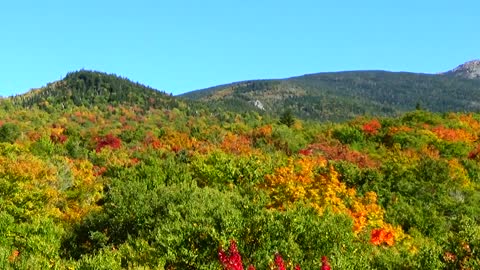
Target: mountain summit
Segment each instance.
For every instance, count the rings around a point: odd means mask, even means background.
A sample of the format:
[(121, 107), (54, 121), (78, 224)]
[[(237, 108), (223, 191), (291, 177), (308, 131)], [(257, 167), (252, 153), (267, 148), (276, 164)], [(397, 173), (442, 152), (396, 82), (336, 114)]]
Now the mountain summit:
[(474, 79), (480, 78), (480, 59), (475, 60), (469, 61), (463, 64), (448, 72), (446, 73), (449, 74), (453, 74), (453, 75), (465, 78)]

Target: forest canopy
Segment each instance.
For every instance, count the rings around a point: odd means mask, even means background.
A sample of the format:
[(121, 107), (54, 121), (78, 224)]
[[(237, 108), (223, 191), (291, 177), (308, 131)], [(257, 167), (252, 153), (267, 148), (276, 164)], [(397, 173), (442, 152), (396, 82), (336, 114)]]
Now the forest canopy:
[(44, 91), (0, 101), (0, 269), (246, 269), (250, 266), (262, 269), (317, 269), (322, 266), (337, 269), (474, 269), (480, 268), (480, 113), (434, 113), (419, 109), (394, 118), (365, 116), (341, 123), (309, 121), (287, 115), (269, 116), (254, 111), (239, 113), (181, 100), (140, 85), (102, 74), (93, 75), (84, 71), (66, 76), (65, 80), (46, 87)]

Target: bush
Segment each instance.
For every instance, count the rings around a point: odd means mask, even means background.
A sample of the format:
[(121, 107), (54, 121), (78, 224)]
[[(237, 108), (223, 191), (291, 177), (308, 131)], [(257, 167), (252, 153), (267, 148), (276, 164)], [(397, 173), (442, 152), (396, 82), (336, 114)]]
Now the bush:
[[(167, 266), (183, 269), (199, 266), (216, 265), (216, 251), (219, 242), (238, 237), (238, 228), (243, 228), (241, 210), (245, 203), (236, 193), (224, 193), (208, 188), (199, 188), (190, 182), (166, 187), (161, 185), (149, 186), (144, 182), (132, 180), (125, 182), (116, 180), (112, 185), (110, 190), (105, 199), (105, 212), (91, 216), (64, 244), (69, 245), (74, 239), (77, 243), (69, 253), (75, 257), (83, 253), (90, 253), (105, 245), (121, 246), (125, 244), (132, 245), (132, 238), (136, 241), (144, 239), (152, 249), (146, 266), (156, 267), (160, 261), (164, 261)], [(103, 243), (95, 242), (91, 234), (96, 235), (96, 239), (101, 239)], [(90, 242), (91, 248), (82, 248), (86, 242)], [(98, 237), (101, 233), (106, 234), (102, 237)], [(124, 258), (128, 263), (130, 258)], [(103, 239), (108, 239), (106, 244)]]
[(13, 143), (19, 138), (20, 134), (21, 134), (20, 129), (16, 124), (10, 123), (6, 123), (0, 126), (0, 142), (4, 142)]
[(272, 137), (276, 146), (280, 149), (284, 151), (288, 154), (295, 153), (306, 146), (307, 142), (301, 133), (295, 131), (291, 129), (284, 125), (279, 126), (275, 126), (273, 130)]
[(365, 136), (363, 132), (356, 128), (351, 126), (344, 126), (342, 127), (334, 130), (333, 133), (333, 137), (339, 140), (341, 143), (346, 144), (361, 143), (365, 141)]

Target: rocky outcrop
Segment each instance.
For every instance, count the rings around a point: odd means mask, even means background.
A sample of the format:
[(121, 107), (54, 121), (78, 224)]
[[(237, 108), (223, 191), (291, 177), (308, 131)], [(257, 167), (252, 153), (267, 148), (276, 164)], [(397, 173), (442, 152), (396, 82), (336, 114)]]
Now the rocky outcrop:
[(465, 63), (446, 73), (446, 74), (450, 74), (461, 77), (472, 79), (480, 79), (480, 60), (474, 60)]

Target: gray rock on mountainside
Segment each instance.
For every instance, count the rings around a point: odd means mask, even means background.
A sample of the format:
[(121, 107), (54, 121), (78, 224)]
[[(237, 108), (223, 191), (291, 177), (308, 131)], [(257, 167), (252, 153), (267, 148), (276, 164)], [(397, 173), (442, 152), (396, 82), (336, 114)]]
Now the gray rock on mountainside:
[(254, 106), (261, 110), (265, 111), (265, 108), (261, 101), (259, 101), (258, 99), (253, 102)]
[(480, 60), (472, 60), (461, 65), (450, 71), (446, 72), (446, 74), (450, 74), (461, 77), (472, 79), (480, 79)]

